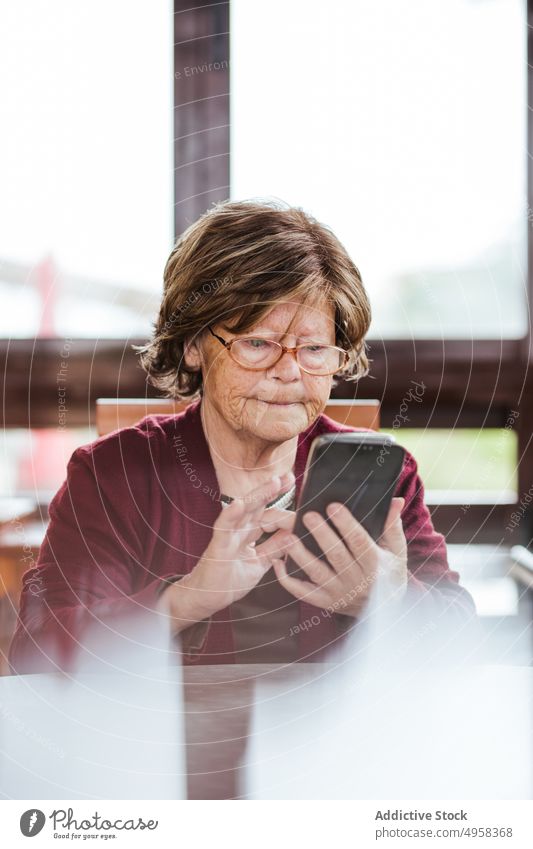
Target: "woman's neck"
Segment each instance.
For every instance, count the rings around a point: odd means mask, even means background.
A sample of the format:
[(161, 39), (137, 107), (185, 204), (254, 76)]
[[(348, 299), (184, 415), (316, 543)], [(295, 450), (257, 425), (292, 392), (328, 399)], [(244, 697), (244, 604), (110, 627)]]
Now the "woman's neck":
[(218, 485), (222, 493), (234, 497), (239, 497), (269, 480), (275, 475), (281, 475), (294, 468), (298, 443), (298, 437), (279, 443), (265, 441), (253, 435), (235, 431), (204, 396), (200, 405), (200, 410), (203, 429), (217, 477)]

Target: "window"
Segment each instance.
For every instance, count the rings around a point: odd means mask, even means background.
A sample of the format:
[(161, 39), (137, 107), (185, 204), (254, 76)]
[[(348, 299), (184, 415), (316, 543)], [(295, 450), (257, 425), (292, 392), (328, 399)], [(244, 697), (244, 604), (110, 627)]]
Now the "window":
[(406, 427), (393, 432), (397, 441), (411, 452), (416, 459), (426, 492), (426, 500), (430, 503), (485, 501), (489, 503), (515, 503), (517, 492), (517, 442), (516, 433), (510, 429), (487, 428), (481, 430), (458, 428), (451, 430), (435, 428), (420, 430)]
[(0, 209), (0, 337), (124, 337), (148, 334), (162, 286), (162, 270), (173, 239), (172, 59), (173, 11), (170, 0), (124, 0), (85, 2), (78, 0), (57, 0), (53, 4), (32, 0), (24, 3), (3, 4), (0, 14), (0, 74), (4, 84), (2, 103), (3, 132), (0, 137), (0, 182), (3, 188)]
[[(315, 0), (263, 5), (234, 0), (174, 0), (173, 14), (166, 1), (80, 4), (79, 0), (59, 0), (44, 12), (34, 0), (2, 11), (0, 66), (13, 82), (6, 114), (12, 131), (0, 144), (13, 163), (2, 198), (15, 196), (12, 211), (5, 204), (0, 221), (0, 289), (1, 319), (8, 327), (0, 341), (0, 367), (4, 375), (4, 421), (9, 428), (56, 428), (58, 423), (58, 371), (68, 342), (67, 429), (88, 428), (93, 422), (97, 397), (137, 397), (149, 392), (130, 343), (145, 341), (161, 288), (162, 269), (171, 243), (171, 214), (177, 235), (218, 199), (274, 194), (303, 206), (335, 229), (360, 267), (375, 309), (370, 338), (371, 375), (357, 384), (339, 384), (334, 397), (379, 398), (383, 430), (392, 430), (412, 380), (424, 384), (424, 404), (409, 404), (409, 429), (399, 434), (417, 457), (429, 491), (448, 491), (433, 513), (436, 527), (455, 541), (500, 541), (513, 498), (529, 490), (533, 476), (533, 408), (530, 403), (531, 289), (526, 267), (526, 242), (532, 242), (533, 195), (527, 196), (527, 130), (532, 135), (525, 86), (533, 87), (533, 55), (526, 51), (528, 26), (533, 25), (533, 1), (517, 0), (334, 0), (327, 7)], [(488, 429), (499, 443), (498, 431), (511, 429), (495, 467), (498, 491), (468, 483), (478, 496), (465, 510), (461, 481), (444, 478), (433, 460), (442, 450), (431, 440), (458, 440), (468, 456), (479, 434)], [(533, 535), (533, 519), (520, 525), (525, 538)]]
[(354, 0), (324, 4), (318, 0), (273, 0), (259, 19), (256, 5), (245, 0), (231, 0), (231, 161), (233, 198), (272, 195), (301, 206), (332, 227), (358, 264), (375, 309), (370, 337), (403, 338), (516, 338), (526, 335), (526, 23), (524, 0)]

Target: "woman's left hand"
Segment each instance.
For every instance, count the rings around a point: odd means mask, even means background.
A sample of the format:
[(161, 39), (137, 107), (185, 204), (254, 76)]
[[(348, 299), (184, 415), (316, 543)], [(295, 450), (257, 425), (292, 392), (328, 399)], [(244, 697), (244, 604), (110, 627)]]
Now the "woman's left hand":
[(335, 530), (317, 512), (307, 512), (303, 518), (304, 524), (326, 556), (327, 563), (313, 555), (295, 535), (283, 533), (287, 552), (308, 577), (308, 582), (288, 575), (284, 561), (276, 559), (273, 564), (278, 580), (293, 596), (317, 607), (351, 616), (359, 615), (367, 600), (374, 582), (379, 578), (380, 599), (397, 601), (403, 597), (407, 584), (407, 544), (400, 515), (406, 500), (396, 497), (392, 501), (382, 536), (376, 543), (344, 505), (336, 503), (328, 505), (327, 511)]

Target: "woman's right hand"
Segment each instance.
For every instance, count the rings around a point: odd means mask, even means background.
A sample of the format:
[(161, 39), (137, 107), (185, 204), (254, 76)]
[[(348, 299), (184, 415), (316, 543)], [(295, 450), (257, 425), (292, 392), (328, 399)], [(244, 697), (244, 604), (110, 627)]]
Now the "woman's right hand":
[[(290, 472), (281, 477), (277, 476), (248, 493), (243, 499), (236, 499), (227, 507), (223, 509), (214, 524), (212, 538), (200, 559), (191, 572), (172, 584), (162, 593), (159, 607), (173, 619), (173, 629), (176, 633), (196, 622), (203, 620), (245, 596), (255, 587), (272, 564), (272, 559), (282, 557), (285, 552), (284, 531), (289, 530), (295, 514), (286, 511), (266, 509), (266, 505), (277, 496), (289, 490), (294, 483), (294, 474)], [(277, 526), (280, 530), (255, 549), (255, 541), (261, 537), (264, 530), (275, 530)]]

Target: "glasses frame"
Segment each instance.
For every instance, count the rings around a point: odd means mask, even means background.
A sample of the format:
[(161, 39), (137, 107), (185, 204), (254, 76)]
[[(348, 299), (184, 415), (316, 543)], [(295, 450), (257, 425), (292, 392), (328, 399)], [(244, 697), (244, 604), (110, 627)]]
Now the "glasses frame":
[(306, 343), (292, 347), (285, 346), (274, 340), (264, 339), (279, 348), (279, 355), (275, 361), (267, 367), (263, 366), (256, 367), (245, 365), (238, 361), (232, 353), (232, 347), (235, 342), (247, 339), (257, 339), (262, 337), (253, 335), (240, 337), (227, 341), (213, 331), (211, 326), (207, 326), (209, 331), (226, 349), (234, 361), (240, 366), (248, 370), (261, 371), (276, 365), (285, 353), (291, 354), (294, 358), (299, 368), (307, 374), (314, 376), (329, 376), (339, 373), (347, 364), (349, 356), (347, 351), (337, 346), (323, 346), (337, 349), (343, 355), (344, 361), (335, 371), (331, 372), (319, 373), (305, 369), (298, 360), (298, 351), (303, 348), (307, 347), (310, 343)]

